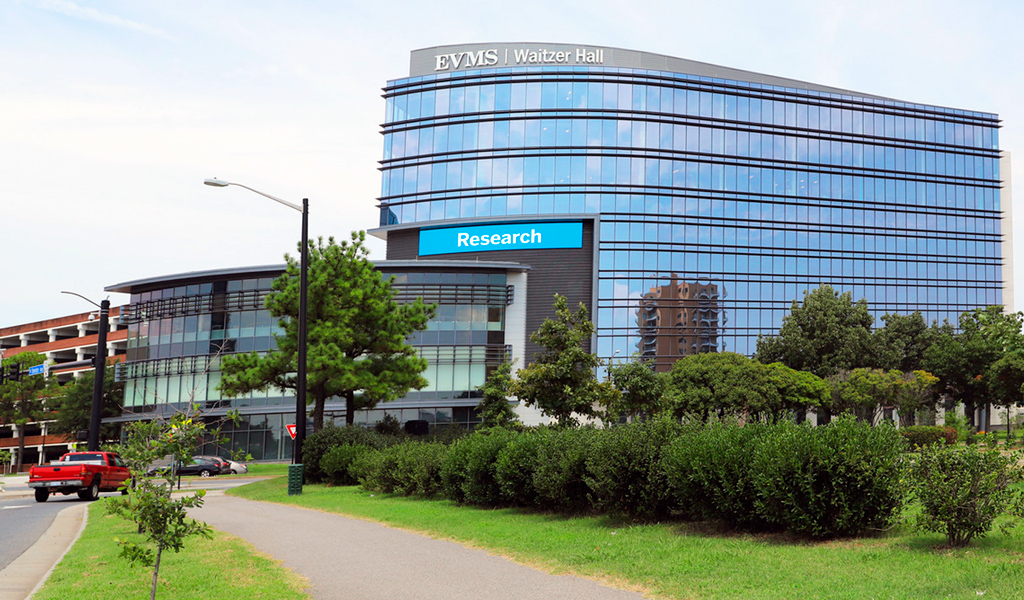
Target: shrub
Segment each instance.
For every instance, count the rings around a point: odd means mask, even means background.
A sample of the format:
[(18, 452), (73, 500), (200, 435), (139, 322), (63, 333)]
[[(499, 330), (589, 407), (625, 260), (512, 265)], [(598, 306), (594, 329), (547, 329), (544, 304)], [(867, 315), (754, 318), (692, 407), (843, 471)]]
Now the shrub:
[(360, 455), (371, 450), (367, 446), (347, 444), (343, 444), (338, 446), (334, 446), (327, 450), (320, 460), (319, 466), (323, 474), (323, 480), (333, 485), (355, 485), (359, 483), (357, 479), (350, 474), (349, 467)]
[(359, 465), (357, 470), (361, 471), (360, 481), (363, 488), (367, 490), (383, 493), (392, 493), (398, 491), (404, 491), (405, 480), (399, 471), (399, 462), (401, 446), (392, 446), (375, 452), (372, 460), (366, 464)]
[(539, 508), (573, 514), (591, 510), (593, 506), (591, 500), (590, 489), (586, 482), (588, 476), (586, 463), (595, 439), (601, 432), (591, 427), (578, 429), (559, 429), (546, 436), (542, 436), (538, 449), (536, 468), (533, 479)]
[(442, 464), (440, 474), (443, 495), (450, 500), (461, 504), (466, 502), (464, 487), (469, 459), (472, 449), (470, 440), (474, 437), (470, 436), (459, 440), (450, 446)]
[(432, 428), (430, 432), (426, 437), (427, 441), (442, 443), (446, 445), (450, 445), (462, 438), (469, 436), (472, 432), (465, 427), (455, 424), (437, 424)]
[(735, 423), (716, 422), (689, 432), (673, 441), (665, 453), (663, 465), (676, 505), (687, 516), (697, 519), (719, 519), (743, 528), (763, 528), (768, 524), (758, 511), (758, 491), (754, 482), (752, 461), (758, 442), (772, 426), (752, 423), (742, 427)]
[[(957, 433), (956, 429), (952, 427), (928, 426), (909, 426), (899, 430), (900, 435), (907, 440), (910, 447), (922, 447), (940, 442), (951, 443), (955, 443), (957, 438)], [(952, 441), (949, 440), (951, 435)]]
[(495, 477), (501, 490), (502, 499), (507, 503), (520, 506), (535, 506), (537, 502), (537, 495), (533, 482), (537, 464), (539, 447), (544, 443), (544, 437), (553, 434), (550, 428), (544, 427), (539, 429), (529, 430), (516, 436), (505, 445), (498, 454), (495, 466)]
[(958, 414), (952, 411), (945, 411), (944, 418), (945, 427), (953, 428), (957, 433), (957, 441), (962, 441), (966, 442), (970, 436), (971, 432), (966, 417)]
[(408, 442), (389, 449), (385, 453), (394, 450), (397, 455), (397, 461), (396, 472), (394, 476), (398, 483), (398, 488), (407, 495), (415, 494), (430, 497), (440, 494), (442, 490), (440, 472), (448, 447), (442, 444), (421, 442)]
[(948, 447), (933, 445), (924, 448), (911, 470), (915, 494), (922, 505), (922, 513), (918, 516), (917, 525), (927, 531), (945, 533), (949, 547), (964, 547), (975, 537), (983, 537), (991, 528), (993, 522), (1014, 500), (1017, 493), (1008, 486), (1020, 479), (1019, 454), (1005, 455), (995, 452), (986, 452), (975, 446)]
[(330, 448), (342, 445), (360, 445), (372, 448), (382, 448), (396, 442), (359, 426), (351, 426), (339, 427), (332, 424), (328, 424), (320, 430), (309, 435), (303, 443), (304, 479), (306, 483), (318, 483), (324, 481), (325, 477), (324, 473), (320, 466), (321, 459)]
[(669, 419), (658, 419), (647, 422), (629, 424), (602, 431), (595, 438), (586, 462), (586, 480), (596, 507), (604, 512), (636, 519), (651, 520), (662, 519), (668, 516), (672, 497), (666, 476), (661, 463), (667, 446), (679, 433), (681, 428), (677, 421)]
[(371, 474), (375, 472), (379, 463), (382, 459), (382, 452), (379, 450), (367, 448), (366, 451), (359, 454), (349, 463), (348, 472), (349, 476), (360, 484), (366, 489), (370, 489), (367, 482)]
[(513, 432), (500, 428), (492, 428), (476, 433), (462, 442), (468, 446), (468, 455), (466, 465), (466, 476), (462, 485), (466, 503), (488, 506), (496, 506), (506, 503), (496, 476), (496, 463), (499, 453), (515, 436)]
[(886, 528), (895, 521), (906, 501), (907, 490), (902, 478), (905, 472), (903, 459), (904, 441), (889, 423), (874, 427), (845, 416), (825, 426), (814, 428), (783, 423), (771, 427), (757, 445), (753, 459), (753, 482), (760, 495), (757, 501), (761, 517), (794, 533), (819, 538), (856, 535), (868, 530)]

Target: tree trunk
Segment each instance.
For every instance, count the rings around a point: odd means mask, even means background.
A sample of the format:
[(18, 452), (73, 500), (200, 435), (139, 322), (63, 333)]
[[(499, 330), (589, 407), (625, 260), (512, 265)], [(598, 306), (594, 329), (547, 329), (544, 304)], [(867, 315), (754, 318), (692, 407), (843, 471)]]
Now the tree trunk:
[(354, 424), (354, 413), (355, 409), (354, 392), (350, 390), (345, 393), (346, 405), (346, 424), (350, 426)]
[(818, 415), (817, 426), (826, 425), (830, 423), (832, 418), (832, 411), (828, 408), (822, 407)]
[(162, 547), (158, 544), (152, 579), (150, 600), (155, 600), (156, 596), (157, 584), (162, 552)]
[(977, 429), (976, 417), (975, 412), (975, 403), (972, 401), (963, 401), (964, 407), (965, 415), (969, 429), (973, 430)]
[(1009, 402), (1006, 407), (1006, 434), (1005, 445), (1008, 449), (1012, 444), (1013, 439), (1012, 434), (1011, 407)]
[(23, 464), (25, 442), (24, 427), (19, 425), (19, 441), (15, 471), (16, 474), (21, 472)]
[(317, 389), (313, 412), (313, 432), (320, 431), (324, 425), (324, 412), (326, 400), (321, 389)]

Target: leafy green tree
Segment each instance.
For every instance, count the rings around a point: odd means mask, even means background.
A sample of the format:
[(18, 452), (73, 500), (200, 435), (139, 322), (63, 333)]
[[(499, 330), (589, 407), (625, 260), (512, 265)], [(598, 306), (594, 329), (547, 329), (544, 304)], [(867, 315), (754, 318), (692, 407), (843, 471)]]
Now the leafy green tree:
[(720, 417), (745, 413), (756, 413), (775, 412), (779, 407), (777, 390), (770, 384), (766, 367), (758, 362), (736, 353), (723, 352), (719, 353), (703, 353), (687, 356), (677, 361), (665, 376), (666, 386), (665, 398), (669, 407), (676, 416), (699, 415), (706, 421), (713, 415)]
[(20, 431), (15, 470), (19, 473), (22, 468), (25, 449), (24, 427), (29, 423), (43, 420), (47, 413), (44, 398), (49, 384), (43, 375), (29, 375), (23, 373), (31, 367), (43, 364), (45, 360), (44, 355), (34, 352), (24, 352), (5, 359), (0, 363), (5, 372), (14, 364), (22, 374), (17, 380), (7, 380), (0, 385), (0, 421), (17, 425)]
[(502, 427), (512, 427), (518, 422), (518, 418), (513, 408), (509, 405), (508, 398), (511, 393), (512, 383), (512, 364), (506, 361), (500, 364), (490, 375), (484, 385), (480, 386), (483, 397), (478, 405), (478, 411), (482, 421), (481, 428)]
[[(118, 448), (132, 474), (131, 484), (125, 487), (126, 496), (108, 501), (108, 510), (136, 523), (146, 542), (141, 544), (131, 539), (118, 540), (122, 556), (132, 563), (153, 568), (150, 599), (155, 600), (161, 560), (164, 551), (181, 552), (187, 538), (194, 535), (210, 538), (212, 529), (204, 523), (189, 518), (188, 509), (201, 507), (206, 490), (200, 490), (190, 495), (172, 495), (176, 474), (174, 468), (180, 462), (187, 464), (204, 436), (210, 433), (203, 422), (189, 413), (176, 413), (167, 423), (158, 420), (137, 422), (129, 426), (126, 443)], [(166, 456), (172, 456), (172, 466), (154, 476), (147, 475), (148, 465)]]
[(1014, 350), (1005, 354), (987, 369), (985, 379), (994, 403), (1006, 410), (1007, 440), (1012, 439), (1012, 422), (1010, 411), (1013, 406), (1020, 406), (1024, 399), (1024, 350)]
[(655, 373), (652, 363), (644, 360), (638, 356), (634, 356), (632, 360), (609, 365), (608, 370), (609, 379), (620, 394), (614, 404), (608, 408), (612, 415), (624, 415), (631, 418), (643, 415), (652, 416), (660, 413), (664, 407), (664, 396), (666, 387), (664, 378)]
[(789, 411), (793, 412), (799, 422), (803, 422), (806, 411), (816, 409), (826, 405), (830, 398), (831, 390), (828, 382), (809, 372), (796, 370), (779, 363), (772, 363), (765, 366), (769, 383), (776, 390), (778, 405), (774, 412)]
[[(355, 410), (374, 407), (379, 402), (399, 398), (411, 389), (420, 389), (429, 383), (421, 374), (428, 364), (406, 340), (412, 333), (425, 329), (435, 310), (434, 306), (424, 304), (421, 299), (405, 304), (396, 301), (391, 279), (384, 279), (369, 260), (363, 232), (353, 232), (351, 241), (310, 240), (307, 324), (307, 403), (313, 403), (314, 431), (323, 428), (325, 401), (334, 396), (346, 398), (346, 423), (353, 424)], [(287, 269), (273, 284), (273, 291), (266, 296), (266, 308), (277, 318), (285, 334), (276, 336), (277, 348), (265, 354), (253, 353), (228, 356), (223, 359), (220, 389), (230, 397), (270, 387), (295, 390), (296, 386), (297, 320), (299, 297), (300, 265), (296, 259), (286, 255)]]
[(512, 385), (512, 392), (530, 406), (538, 406), (543, 414), (555, 418), (560, 425), (573, 425), (577, 423), (574, 414), (593, 417), (596, 405), (608, 405), (616, 391), (606, 382), (598, 382), (595, 370), (603, 363), (597, 356), (583, 348), (594, 333), (594, 327), (585, 306), (581, 302), (575, 312), (569, 309), (566, 298), (556, 294), (554, 305), (555, 316), (545, 320), (537, 331), (529, 339), (542, 348), (531, 364), (518, 371), (517, 378)]
[(965, 412), (972, 426), (985, 428), (987, 423), (975, 423), (975, 409), (991, 402), (993, 398), (985, 376), (991, 366), (1001, 359), (1007, 352), (1024, 348), (1024, 335), (1021, 331), (1024, 316), (1020, 313), (1005, 314), (1001, 306), (992, 306), (963, 313), (959, 319), (959, 332), (947, 325), (939, 328), (934, 341), (925, 352), (923, 368), (940, 379), (939, 389), (965, 405)]
[(829, 285), (823, 285), (813, 291), (805, 293), (803, 303), (794, 300), (789, 314), (784, 319), (777, 337), (759, 337), (755, 358), (763, 364), (779, 362), (791, 368), (810, 372), (824, 379), (841, 371), (868, 366), (872, 363), (871, 330), (873, 319), (869, 312), (866, 300), (853, 302), (851, 292), (840, 294)]
[(871, 344), (875, 353), (874, 367), (888, 370), (896, 369), (906, 373), (922, 369), (925, 352), (935, 339), (937, 328), (929, 327), (920, 311), (916, 311), (910, 315), (886, 314), (881, 319), (885, 325), (873, 332)]
[(3, 478), (7, 473), (10, 467), (11, 455), (10, 451), (6, 450), (0, 450), (0, 491), (3, 491)]
[(878, 417), (880, 409), (884, 406), (891, 406), (896, 393), (897, 385), (902, 379), (904, 373), (894, 370), (886, 371), (881, 369), (859, 368), (848, 371), (842, 371), (832, 376), (829, 381), (832, 386), (832, 396), (829, 408), (832, 413), (851, 413), (874, 424)]
[(921, 369), (908, 372), (904, 372), (897, 382), (892, 400), (893, 406), (898, 412), (901, 426), (906, 427), (914, 425), (917, 412), (926, 409), (934, 409), (937, 403), (938, 398), (935, 392), (939, 379), (930, 373)]
[[(56, 419), (49, 426), (49, 431), (74, 437), (80, 431), (88, 430), (90, 424), (94, 379), (91, 374), (73, 380), (58, 389), (51, 400)], [(117, 417), (121, 415), (121, 407), (124, 397), (124, 383), (115, 381), (115, 370), (113, 366), (108, 366), (105, 371), (101, 404), (101, 418)], [(100, 442), (113, 442), (120, 438), (120, 425), (108, 423), (100, 426)]]

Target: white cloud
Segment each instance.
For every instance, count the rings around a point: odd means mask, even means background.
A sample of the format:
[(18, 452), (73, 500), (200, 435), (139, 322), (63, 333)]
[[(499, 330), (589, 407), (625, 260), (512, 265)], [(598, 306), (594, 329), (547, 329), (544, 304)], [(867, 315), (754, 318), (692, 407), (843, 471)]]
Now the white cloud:
[(115, 26), (174, 41), (172, 37), (160, 29), (126, 19), (116, 15), (105, 13), (91, 7), (83, 7), (69, 0), (22, 0), (40, 9), (79, 19)]

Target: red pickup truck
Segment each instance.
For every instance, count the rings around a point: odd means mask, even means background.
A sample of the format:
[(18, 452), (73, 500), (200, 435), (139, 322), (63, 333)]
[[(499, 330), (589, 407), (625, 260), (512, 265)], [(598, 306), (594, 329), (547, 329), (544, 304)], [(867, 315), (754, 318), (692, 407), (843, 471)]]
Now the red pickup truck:
[(124, 462), (117, 454), (105, 452), (74, 452), (65, 454), (57, 461), (44, 466), (33, 466), (30, 471), (28, 485), (34, 489), (36, 502), (45, 502), (52, 493), (68, 495), (75, 491), (83, 500), (96, 500), (101, 492), (117, 491), (130, 477), (130, 473)]

